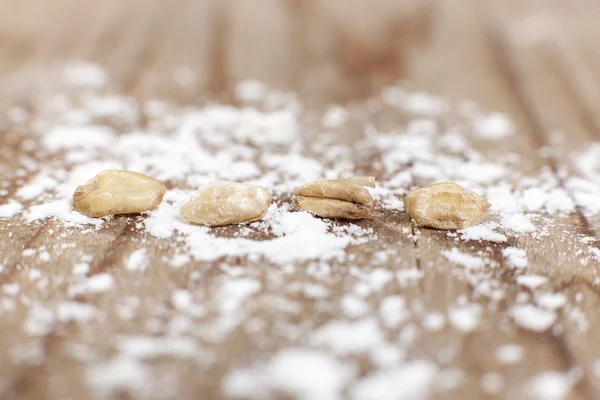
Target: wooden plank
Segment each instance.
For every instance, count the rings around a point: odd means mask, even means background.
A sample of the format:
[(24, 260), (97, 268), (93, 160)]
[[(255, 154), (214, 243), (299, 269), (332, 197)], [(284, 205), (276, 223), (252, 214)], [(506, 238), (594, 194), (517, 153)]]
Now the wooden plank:
[[(215, 3), (210, 1), (193, 1), (189, 0), (180, 2), (168, 12), (172, 13), (170, 27), (164, 27), (164, 35), (157, 35), (157, 40), (148, 40), (149, 47), (148, 51), (152, 52), (152, 61), (144, 63), (138, 81), (137, 95), (142, 99), (164, 97), (177, 101), (184, 101), (188, 103), (197, 103), (201, 94), (207, 93), (211, 80), (209, 68), (210, 48), (214, 21), (212, 17), (214, 13)], [(167, 8), (171, 8), (170, 4), (166, 4)]]
[[(298, 67), (294, 64), (296, 60), (294, 51), (297, 47), (293, 41), (293, 33), (296, 17), (300, 18), (299, 14), (293, 15), (287, 10), (293, 2), (281, 2), (274, 0), (261, 0), (252, 4), (248, 2), (238, 1), (227, 1), (222, 4), (221, 16), (223, 25), (221, 50), (223, 53), (221, 62), (227, 62), (223, 67), (220, 85), (222, 89), (231, 91), (236, 83), (248, 79), (252, 79), (264, 82), (284, 90), (292, 90), (293, 84), (292, 77)], [(257, 8), (264, 11), (259, 13), (254, 12)], [(214, 74), (218, 68), (212, 68)]]
[[(42, 60), (55, 54), (87, 54), (107, 65), (126, 93), (143, 99), (160, 93), (185, 102), (208, 92), (231, 102), (235, 82), (245, 78), (258, 78), (274, 86), (299, 91), (307, 101), (321, 104), (361, 100), (400, 77), (411, 80), (416, 87), (460, 99), (469, 98), (513, 115), (523, 135), (493, 145), (478, 143), (478, 150), (490, 158), (510, 152), (521, 156), (520, 172), (534, 174), (550, 164), (536, 153), (554, 127), (567, 129), (579, 138), (556, 157), (564, 163), (569, 152), (589, 143), (592, 119), (579, 103), (594, 104), (585, 82), (593, 74), (580, 74), (568, 65), (552, 64), (562, 74), (563, 84), (542, 67), (565, 49), (521, 49), (514, 44), (507, 21), (519, 20), (524, 14), (520, 6), (510, 4), (499, 7), (509, 15), (491, 28), (491, 36), (512, 47), (497, 58), (483, 35), (489, 24), (471, 3), (435, 4), (435, 15), (412, 3), (381, 1), (376, 11), (369, 2), (294, 3), (289, 9), (277, 2), (263, 1), (264, 14), (255, 15), (256, 6), (245, 2), (156, 2), (119, 2), (87, 9), (82, 3), (66, 1), (54, 9), (65, 25), (39, 47)], [(384, 330), (387, 336), (409, 341), (412, 331), (420, 334), (407, 345), (398, 345), (408, 360), (447, 358), (440, 362), (446, 370), (459, 369), (465, 381), (435, 395), (460, 398), (488, 396), (480, 383), (488, 373), (500, 373), (505, 386), (496, 397), (519, 398), (528, 382), (541, 368), (564, 372), (581, 364), (583, 371), (571, 398), (596, 398), (600, 392), (592, 376), (598, 303), (591, 261), (581, 268), (573, 250), (577, 233), (595, 237), (595, 222), (569, 216), (554, 222), (561, 232), (541, 239), (513, 238), (507, 244), (527, 249), (531, 270), (550, 277), (552, 289), (566, 293), (570, 308), (561, 313), (562, 331), (534, 335), (506, 324), (506, 312), (524, 294), (532, 297), (535, 293), (518, 287), (501, 254), (506, 245), (456, 242), (443, 233), (412, 228), (406, 214), (387, 211), (360, 225), (372, 228), (380, 241), (347, 250), (355, 266), (332, 263), (338, 273), (324, 279), (304, 264), (288, 275), (248, 262), (241, 274), (263, 284), (246, 326), (239, 326), (224, 343), (215, 343), (194, 330), (212, 322), (210, 313), (182, 323), (215, 363), (160, 359), (148, 363), (174, 382), (178, 397), (191, 398), (199, 393), (209, 399), (221, 396), (219, 380), (231, 367), (267, 359), (279, 349), (304, 344), (305, 337), (287, 337), (285, 328), (302, 326), (306, 335), (342, 314), (339, 298), (363, 286), (366, 275), (382, 268), (391, 274), (417, 268), (425, 275), (418, 285), (403, 285), (393, 279), (366, 297), (369, 310), (376, 310), (387, 296), (401, 295), (411, 307), (409, 324)], [(89, 393), (82, 374), (87, 363), (105, 360), (113, 354), (115, 334), (149, 332), (166, 333), (181, 315), (174, 308), (172, 297), (177, 289), (192, 289), (196, 302), (207, 302), (209, 311), (219, 314), (211, 300), (228, 274), (224, 265), (195, 261), (175, 270), (162, 260), (176, 256), (177, 249), (136, 229), (137, 219), (118, 218), (91, 235), (75, 234), (49, 221), (36, 232), (27, 227), (15, 230), (10, 221), (0, 224), (0, 232), (16, 231), (13, 241), (0, 241), (0, 253), (7, 270), (2, 277), (3, 284), (19, 283), (21, 292), (14, 313), (10, 313), (0, 334), (0, 374), (12, 398), (61, 397), (85, 398)], [(22, 338), (21, 329), (33, 300), (51, 307), (68, 298), (66, 291), (74, 281), (72, 266), (86, 254), (93, 254), (90, 276), (109, 271), (115, 276), (116, 289), (104, 295), (87, 295), (77, 298), (108, 313), (88, 325), (58, 324), (39, 340)], [(500, 266), (480, 278), (501, 284), (507, 295), (500, 302), (478, 297), (475, 284), (464, 277), (439, 252), (455, 247), (470, 255), (482, 251)], [(422, 329), (420, 318), (431, 312), (446, 314), (466, 301), (483, 307), (482, 323), (477, 331), (465, 334), (448, 325), (438, 331)], [(366, 123), (382, 129), (407, 123), (393, 107), (375, 111), (352, 107), (351, 120), (337, 131), (346, 144), (363, 138)], [(505, 343), (519, 343), (528, 355), (518, 366), (500, 366), (492, 349)], [(14, 367), (20, 355), (7, 349), (27, 349), (39, 343), (47, 356), (41, 366)], [(142, 273), (124, 269), (127, 257), (138, 248), (146, 248), (153, 267)], [(189, 66), (198, 79), (187, 88), (175, 87), (167, 78), (178, 65)], [(301, 307), (287, 326), (269, 298), (294, 299)], [(299, 284), (324, 286), (330, 296), (320, 301), (305, 292), (291, 290)], [(367, 155), (356, 160), (360, 170), (387, 179)], [(39, 249), (47, 248), (51, 264), (36, 255), (29, 261), (21, 255), (24, 248)], [(576, 309), (592, 326), (582, 333), (568, 317)], [(51, 277), (42, 291), (29, 275), (32, 267)], [(65, 233), (77, 248), (57, 249), (56, 235)], [(371, 360), (356, 355), (362, 375), (375, 370)], [(373, 265), (372, 260), (380, 250), (390, 251), (391, 261)], [(51, 35), (55, 28), (38, 21), (34, 29)], [(515, 90), (512, 68), (516, 69), (525, 89)], [(72, 26), (65, 21), (87, 10), (87, 16)], [(132, 292), (140, 296), (140, 306), (125, 304)], [(322, 126), (306, 120), (302, 129), (317, 132)], [(84, 32), (79, 39), (65, 34), (76, 26)], [(260, 335), (257, 331), (273, 329), (273, 336)], [(197, 12), (206, 24), (194, 22)], [(191, 31), (199, 37), (182, 40)], [(132, 320), (123, 316), (135, 308)], [(5, 8), (18, 7), (0, 1)], [(415, 245), (414, 233), (421, 233)]]
[[(590, 76), (576, 73), (577, 58), (566, 58), (559, 65), (552, 55), (557, 55), (560, 48), (553, 48), (555, 41), (564, 44), (569, 31), (553, 24), (558, 18), (543, 19), (547, 24), (539, 27), (542, 43), (528, 43), (526, 38), (519, 37), (520, 32), (511, 29), (514, 25), (508, 21), (526, 21), (534, 18), (526, 11), (528, 6), (536, 10), (541, 9), (526, 2), (522, 3), (502, 4), (506, 7), (494, 7), (489, 1), (487, 14), (491, 30), (490, 35), (501, 65), (526, 111), (532, 133), (542, 145), (550, 146), (553, 152), (549, 160), (555, 173), (565, 166), (575, 175), (579, 173), (570, 161), (572, 152), (584, 150), (594, 136), (590, 133), (593, 123), (579, 107), (577, 98), (578, 88), (568, 86), (574, 83), (565, 73), (569, 69), (568, 74), (583, 79)], [(591, 342), (581, 347), (582, 337), (596, 335), (597, 327), (595, 323), (598, 297), (594, 287), (597, 265), (589, 256), (580, 265), (572, 255), (569, 261), (556, 263), (561, 268), (550, 275), (556, 278), (554, 285), (562, 290), (571, 299), (586, 295), (586, 303), (582, 310), (590, 326), (582, 331), (572, 323), (567, 322), (558, 337), (570, 355), (570, 364), (583, 367), (583, 375), (577, 387), (578, 393), (585, 398), (598, 397), (599, 390), (593, 367), (598, 350), (590, 348)], [(573, 233), (575, 237), (589, 236), (596, 237), (597, 221), (586, 218), (580, 208), (573, 217)], [(556, 240), (558, 253), (573, 254), (571, 249), (580, 247), (582, 252), (588, 251), (581, 244), (561, 238)], [(554, 132), (564, 132), (562, 139)], [(571, 54), (560, 54), (564, 59)], [(553, 10), (559, 15), (559, 7)], [(531, 27), (533, 36), (536, 27)], [(570, 47), (575, 52), (577, 47)], [(566, 270), (565, 265), (572, 266)]]
[[(506, 315), (523, 289), (516, 284), (516, 271), (506, 263), (501, 251), (508, 246), (473, 242), (457, 244), (436, 232), (424, 229), (418, 241), (418, 248), (424, 270), (439, 280), (429, 293), (445, 292), (447, 296), (422, 296), (429, 307), (447, 312), (465, 299), (480, 304), (484, 309), (480, 328), (475, 332), (462, 334), (453, 329), (442, 330), (444, 337), (454, 341), (461, 352), (453, 362), (466, 373), (466, 383), (459, 392), (459, 397), (479, 397), (490, 396), (482, 382), (490, 374), (500, 374), (505, 382), (501, 392), (506, 398), (523, 396), (523, 389), (540, 370), (541, 365), (544, 369), (569, 370), (572, 361), (562, 342), (551, 334), (527, 333), (514, 327), (507, 328)], [(518, 170), (525, 175), (538, 173), (547, 163), (537, 155), (535, 140), (528, 135), (530, 128), (519, 103), (515, 101), (510, 88), (499, 73), (483, 33), (483, 24), (472, 5), (465, 3), (441, 4), (435, 8), (435, 29), (428, 37), (429, 41), (413, 50), (409, 62), (406, 79), (420, 89), (444, 95), (457, 100), (473, 100), (490, 110), (500, 110), (511, 116), (522, 134), (501, 142), (475, 143), (476, 148), (492, 161), (500, 154), (513, 153), (519, 156)], [(499, 269), (490, 269), (482, 280), (495, 283), (506, 293), (500, 302), (492, 298), (485, 300), (486, 292), (478, 293), (475, 279), (456, 277), (456, 269), (439, 253), (457, 246), (462, 252), (473, 255), (482, 250), (501, 265)], [(508, 368), (500, 363), (490, 349), (505, 343), (516, 343), (526, 349), (527, 355), (523, 361)], [(547, 273), (541, 266), (539, 249), (548, 249), (549, 241), (531, 241), (527, 239), (514, 239), (507, 244), (526, 249), (531, 263), (529, 271)], [(432, 338), (427, 334), (421, 336), (424, 347), (429, 346)], [(510, 237), (510, 232), (503, 232)]]

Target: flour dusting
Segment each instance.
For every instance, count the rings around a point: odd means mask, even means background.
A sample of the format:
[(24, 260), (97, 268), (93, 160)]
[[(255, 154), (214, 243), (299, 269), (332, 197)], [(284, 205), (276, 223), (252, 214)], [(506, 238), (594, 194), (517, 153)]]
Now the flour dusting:
[[(0, 250), (0, 276), (9, 278), (1, 284), (0, 313), (17, 319), (28, 344), (13, 348), (10, 358), (17, 365), (40, 364), (59, 353), (82, 364), (83, 382), (99, 399), (126, 396), (143, 399), (176, 397), (186, 381), (206, 385), (201, 377), (211, 375), (212, 397), (259, 400), (281, 397), (300, 400), (386, 400), (452, 397), (465, 386), (467, 373), (458, 362), (465, 336), (510, 327), (554, 336), (566, 323), (584, 333), (590, 325), (580, 305), (585, 294), (562, 293), (549, 266), (578, 262), (585, 277), (600, 266), (600, 249), (594, 235), (570, 231), (566, 222), (583, 215), (593, 220), (600, 214), (600, 143), (574, 154), (572, 171), (523, 152), (519, 127), (504, 113), (483, 111), (474, 103), (453, 104), (440, 96), (393, 85), (362, 104), (309, 109), (295, 94), (278, 91), (252, 79), (241, 82), (233, 90), (237, 105), (214, 102), (182, 106), (164, 99), (136, 100), (114, 90), (108, 73), (97, 64), (75, 61), (30, 78), (39, 87), (28, 100), (34, 112), (14, 104), (3, 117), (20, 146), (0, 188), (0, 232), (6, 243)], [(146, 174), (164, 182), (168, 190), (159, 208), (140, 214), (91, 219), (73, 209), (72, 198), (75, 189), (105, 169), (126, 169)], [(487, 198), (491, 206), (486, 222), (458, 231), (437, 231), (412, 225), (404, 207), (404, 196), (413, 188), (444, 181), (453, 181)], [(233, 226), (211, 228), (189, 224), (180, 217), (180, 208), (203, 186), (219, 181), (233, 181), (263, 186), (273, 194), (273, 203), (262, 219)], [(378, 186), (369, 190), (376, 203), (372, 219), (351, 221), (322, 219), (295, 209), (289, 199), (295, 189), (311, 180), (374, 175)], [(541, 370), (513, 393), (544, 399), (566, 399), (576, 380), (571, 372)], [(499, 343), (486, 349), (484, 356), (502, 366), (516, 366), (530, 356), (522, 343)], [(514, 379), (498, 370), (483, 371), (478, 384), (487, 395), (501, 394)], [(181, 87), (196, 81), (195, 72), (184, 66), (175, 70), (172, 79)], [(562, 247), (573, 251), (542, 254), (535, 249), (554, 248), (558, 231)], [(65, 344), (52, 349), (41, 342), (47, 337), (60, 337)], [(69, 295), (65, 300), (54, 295), (63, 290)], [(496, 154), (495, 148), (506, 145), (509, 150)], [(11, 284), (14, 274), (24, 277)]]

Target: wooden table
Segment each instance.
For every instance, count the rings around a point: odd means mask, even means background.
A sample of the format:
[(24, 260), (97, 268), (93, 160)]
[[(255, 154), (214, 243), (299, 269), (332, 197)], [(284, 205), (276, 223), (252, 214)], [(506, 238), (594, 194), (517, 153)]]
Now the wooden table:
[[(136, 99), (161, 98), (181, 105), (201, 103), (206, 96), (231, 104), (238, 104), (233, 92), (238, 81), (251, 77), (283, 90), (296, 92), (304, 103), (318, 111), (331, 102), (352, 107), (399, 80), (414, 89), (439, 94), (455, 101), (473, 100), (486, 109), (508, 113), (520, 132), (509, 140), (479, 145), (478, 150), (492, 158), (512, 152), (521, 158), (517, 167), (525, 174), (537, 174), (545, 168), (564, 186), (562, 170), (577, 174), (571, 155), (599, 139), (600, 63), (598, 14), (600, 6), (591, 0), (432, 1), (390, 0), (237, 0), (105, 0), (1, 0), (0, 5), (0, 106), (4, 111), (31, 95), (16, 81), (37, 66), (60, 60), (86, 59), (106, 67), (117, 90)], [(410, 234), (415, 232), (405, 212), (395, 213), (382, 210), (362, 226), (372, 228), (379, 239), (378, 249), (396, 250), (403, 256), (386, 260), (380, 270), (420, 269), (425, 276), (415, 284), (387, 284), (365, 299), (373, 311), (385, 296), (399, 294), (406, 300), (411, 320), (401, 327), (385, 330), (385, 335), (409, 338), (404, 363), (424, 359), (439, 365), (442, 372), (430, 398), (525, 398), (542, 393), (531, 389), (532, 379), (545, 371), (557, 371), (568, 384), (566, 399), (600, 399), (600, 341), (600, 304), (597, 273), (600, 262), (585, 251), (597, 244), (600, 218), (587, 217), (579, 210), (551, 220), (547, 235), (537, 239), (522, 234), (511, 239), (511, 245), (526, 249), (529, 261), (528, 272), (549, 278), (548, 291), (565, 294), (568, 304), (559, 310), (555, 329), (539, 332), (524, 329), (506, 317), (513, 305), (536, 292), (516, 284), (514, 271), (501, 255), (504, 245), (485, 242), (459, 242), (443, 233), (424, 228), (415, 242)], [(178, 314), (170, 299), (176, 288), (210, 291), (227, 272), (217, 264), (190, 263), (179, 269), (164, 267), (165, 245), (134, 229), (127, 218), (111, 220), (93, 235), (68, 232), (77, 248), (58, 249), (64, 227), (50, 219), (36, 229), (16, 218), (0, 219), (0, 264), (4, 264), (0, 341), (0, 391), (5, 399), (85, 399), (95, 397), (85, 378), (92, 365), (101, 364), (115, 355), (115, 337), (126, 334), (160, 335)], [(265, 363), (281, 349), (307, 346), (309, 333), (340, 317), (339, 301), (358, 279), (347, 274), (347, 262), (327, 282), (302, 271), (278, 279), (319, 285), (330, 294), (320, 299), (307, 293), (285, 293), (285, 284), (270, 292), (268, 284), (253, 298), (252, 316), (222, 341), (207, 342), (188, 332), (214, 360), (209, 365), (170, 353), (139, 362), (150, 367), (150, 382), (171, 390), (153, 393), (160, 398), (223, 399), (222, 377), (234, 368)], [(89, 276), (107, 271), (116, 277), (117, 288), (98, 295), (86, 295), (78, 300), (95, 305), (100, 311), (90, 322), (57, 324), (37, 338), (23, 333), (33, 303), (56, 304), (70, 298), (67, 292), (72, 267), (81, 253), (91, 255)], [(455, 245), (471, 254), (486, 250), (500, 265), (489, 272), (504, 289), (506, 296), (491, 307), (489, 298), (478, 296), (471, 282), (457, 276), (457, 267), (439, 254)], [(446, 314), (462, 300), (484, 309), (475, 330), (460, 329), (448, 322), (437, 330), (423, 329), (420, 308)], [(23, 155), (35, 156), (35, 148), (23, 148), (21, 141), (24, 133), (5, 124), (1, 140), (0, 171), (7, 176)], [(277, 329), (282, 313), (265, 302), (267, 296), (293, 299), (301, 309), (286, 323), (305, 327), (304, 333), (287, 337)], [(122, 260), (141, 245), (150, 249), (150, 268), (142, 274), (123, 271)], [(358, 366), (355, 382), (377, 369), (365, 354), (339, 357)], [(505, 344), (519, 344), (524, 356), (513, 364), (499, 360), (496, 349)], [(370, 272), (374, 244), (353, 250), (358, 254), (354, 267)], [(7, 202), (32, 174), (6, 181), (0, 204)], [(31, 280), (30, 270), (38, 270), (50, 283), (42, 289)], [(132, 298), (136, 305), (130, 319), (116, 313)], [(26, 249), (48, 250), (49, 259), (23, 256)], [(263, 282), (270, 280), (268, 270), (256, 275)], [(136, 394), (123, 390), (117, 398), (133, 398)], [(194, 270), (203, 270), (202, 280), (193, 281)], [(291, 394), (275, 391), (275, 398), (294, 398)], [(573, 239), (581, 236), (592, 238), (585, 245)], [(345, 388), (340, 398), (351, 398)]]

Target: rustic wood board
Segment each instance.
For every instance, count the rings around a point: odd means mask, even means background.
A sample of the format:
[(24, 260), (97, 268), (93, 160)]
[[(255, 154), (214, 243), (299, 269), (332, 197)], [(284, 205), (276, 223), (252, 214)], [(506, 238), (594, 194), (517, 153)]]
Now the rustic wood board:
[[(598, 4), (591, 1), (491, 1), (329, 0), (253, 1), (219, 0), (86, 1), (0, 0), (0, 106), (3, 111), (16, 104), (27, 104), (27, 88), (15, 83), (34, 69), (60, 60), (87, 59), (104, 66), (112, 78), (113, 89), (140, 102), (152, 98), (166, 99), (178, 105), (200, 104), (208, 98), (236, 105), (235, 83), (247, 78), (258, 79), (277, 89), (296, 92), (304, 104), (320, 111), (331, 102), (349, 106), (352, 119), (386, 130), (403, 120), (396, 110), (387, 106), (365, 111), (360, 102), (378, 94), (381, 88), (401, 80), (413, 89), (439, 94), (455, 101), (473, 100), (486, 109), (508, 113), (516, 123), (519, 134), (506, 141), (474, 143), (477, 150), (492, 160), (512, 152), (521, 158), (517, 168), (526, 176), (547, 170), (564, 186), (562, 171), (579, 174), (572, 157), (599, 139), (597, 109), (600, 104), (599, 54), (596, 41)], [(409, 341), (405, 361), (425, 359), (438, 363), (445, 375), (429, 396), (433, 398), (529, 398), (531, 379), (550, 370), (571, 377), (564, 399), (592, 399), (600, 397), (598, 322), (600, 301), (597, 284), (598, 261), (577, 251), (588, 249), (576, 239), (584, 236), (597, 243), (600, 219), (577, 211), (550, 220), (548, 234), (539, 238), (511, 237), (508, 243), (458, 242), (444, 233), (425, 229), (416, 232), (405, 211), (379, 210), (373, 219), (358, 224), (373, 230), (379, 241), (346, 249), (353, 262), (333, 263), (333, 273), (323, 279), (300, 264), (291, 273), (275, 272), (249, 265), (247, 273), (263, 285), (243, 324), (222, 341), (187, 335), (197, 340), (210, 363), (171, 355), (145, 360), (163, 391), (154, 393), (158, 398), (223, 399), (222, 378), (233, 369), (267, 361), (281, 349), (306, 345), (310, 333), (341, 316), (339, 299), (364, 281), (367, 274), (417, 270), (424, 275), (416, 284), (393, 280), (373, 290), (365, 302), (375, 311), (385, 297), (401, 294), (413, 314), (411, 322), (384, 330), (387, 336)], [(0, 392), (4, 398), (94, 398), (98, 393), (91, 390), (85, 379), (91, 364), (101, 364), (115, 355), (116, 336), (141, 334), (161, 336), (178, 315), (171, 300), (175, 289), (188, 289), (200, 303), (209, 302), (230, 271), (220, 263), (190, 262), (176, 270), (165, 264), (177, 249), (135, 228), (138, 218), (115, 218), (91, 234), (70, 230), (50, 219), (34, 227), (17, 219), (0, 219), (0, 263), (6, 268), (0, 277), (2, 285), (20, 285), (17, 296), (4, 293), (0, 327)], [(72, 281), (71, 270), (84, 253), (91, 256), (89, 276), (107, 272), (115, 276), (116, 288), (105, 293), (79, 296), (76, 300), (96, 306), (100, 313), (89, 323), (60, 323), (39, 337), (29, 337), (22, 332), (34, 302), (54, 305), (71, 298), (67, 292)], [(568, 304), (558, 312), (557, 328), (542, 332), (527, 331), (506, 318), (512, 306), (535, 293), (516, 284), (516, 274), (501, 254), (508, 245), (525, 249), (529, 260), (528, 273), (547, 276), (549, 291), (564, 293)], [(24, 143), (26, 129), (2, 125), (0, 171), (10, 178), (2, 180), (0, 204), (7, 203), (32, 175), (16, 176), (13, 170), (23, 155), (36, 156), (36, 149)], [(485, 309), (475, 331), (462, 331), (448, 323), (438, 330), (425, 330), (419, 309), (445, 313), (461, 304)], [(480, 276), (465, 278), (440, 252), (456, 247), (470, 255), (482, 251), (499, 265)], [(126, 258), (137, 248), (147, 248), (151, 266), (142, 274), (123, 268)], [(493, 349), (508, 343), (520, 345), (525, 356), (516, 364), (500, 364)], [(502, 285), (506, 296), (498, 302), (478, 294), (475, 282), (484, 280)], [(359, 172), (380, 175), (378, 153), (359, 158)], [(358, 364), (357, 380), (374, 371), (373, 360), (364, 355), (343, 358)], [(357, 122), (336, 133), (348, 143), (358, 140), (363, 134)], [(295, 282), (322, 286), (329, 294), (322, 300), (306, 291), (293, 289)], [(292, 316), (279, 311), (277, 299), (292, 299), (301, 306)], [(47, 249), (50, 259), (23, 256), (26, 249)], [(39, 270), (48, 282), (43, 288), (29, 276), (32, 269)], [(212, 315), (202, 315), (191, 322), (192, 330), (211, 322)], [(374, 253), (390, 250), (395, 256), (375, 264)], [(65, 233), (76, 247), (60, 248)], [(132, 319), (117, 314), (116, 310), (132, 309)], [(143, 118), (136, 127), (116, 127), (124, 131), (145, 127)], [(125, 390), (117, 398), (136, 397)], [(285, 393), (274, 392), (275, 398), (288, 398)], [(311, 132), (310, 120), (301, 129)]]

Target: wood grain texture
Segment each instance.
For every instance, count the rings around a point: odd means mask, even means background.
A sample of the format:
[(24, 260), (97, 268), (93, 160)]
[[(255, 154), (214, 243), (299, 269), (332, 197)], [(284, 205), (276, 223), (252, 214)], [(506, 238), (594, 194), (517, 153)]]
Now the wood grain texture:
[[(207, 97), (235, 104), (234, 84), (249, 77), (281, 89), (297, 92), (305, 103), (318, 107), (331, 103), (351, 105), (376, 95), (382, 87), (402, 80), (412, 87), (458, 100), (473, 100), (489, 109), (504, 111), (515, 120), (520, 134), (496, 145), (477, 143), (476, 149), (491, 160), (511, 152), (520, 157), (519, 171), (526, 175), (548, 170), (563, 184), (561, 169), (579, 175), (571, 156), (600, 138), (600, 90), (597, 12), (599, 5), (592, 1), (492, 1), (330, 0), (257, 1), (225, 0), (80, 1), (0, 0), (0, 108), (20, 103), (25, 95), (11, 84), (14, 77), (39, 64), (79, 58), (95, 61), (106, 67), (119, 90), (137, 100), (165, 97), (179, 104), (199, 104)], [(347, 249), (360, 274), (375, 270), (372, 258), (376, 251), (390, 249), (399, 257), (377, 266), (391, 273), (418, 268), (425, 276), (417, 285), (386, 284), (368, 302), (375, 310), (385, 296), (401, 293), (411, 307), (447, 312), (463, 298), (486, 309), (481, 329), (463, 333), (447, 325), (438, 332), (422, 331), (406, 359), (428, 358), (464, 372), (459, 385), (434, 392), (435, 398), (521, 398), (524, 385), (541, 370), (580, 373), (568, 399), (600, 399), (600, 381), (597, 370), (600, 298), (597, 285), (598, 261), (579, 262), (579, 235), (599, 240), (600, 218), (588, 218), (581, 212), (557, 218), (554, 231), (537, 240), (520, 238), (506, 244), (458, 243), (444, 233), (422, 229), (417, 238), (406, 212), (381, 214), (359, 224), (372, 228), (381, 241)], [(11, 221), (0, 220), (0, 261), (5, 267), (0, 284), (20, 284), (22, 296), (13, 312), (0, 316), (0, 393), (7, 399), (94, 398), (83, 377), (88, 360), (71, 356), (79, 344), (93, 349), (97, 361), (115, 354), (114, 336), (148, 331), (165, 332), (174, 313), (171, 294), (176, 288), (194, 290), (200, 301), (209, 300), (228, 265), (192, 262), (179, 269), (168, 268), (164, 260), (176, 256), (166, 243), (135, 229), (136, 219), (114, 219), (90, 236), (70, 231), (49, 220), (34, 228), (13, 226)], [(261, 319), (263, 332), (272, 332), (270, 339), (239, 328), (226, 343), (200, 336), (198, 340), (216, 362), (208, 368), (191, 360), (162, 358), (149, 362), (166, 380), (178, 382), (163, 398), (221, 399), (220, 378), (233, 367), (267, 359), (281, 348), (303, 344), (303, 337), (288, 337), (285, 329), (296, 323), (309, 331), (340, 315), (337, 302), (321, 302), (301, 292), (288, 292), (296, 280), (307, 279), (301, 264), (295, 273), (275, 277), (263, 271), (254, 277), (264, 283), (260, 293), (265, 303), (254, 308), (248, 318)], [(106, 310), (136, 308), (133, 319), (107, 313), (89, 325), (63, 324), (38, 340), (23, 336), (22, 327), (31, 301), (53, 304), (66, 299), (73, 263), (91, 253), (90, 276), (109, 271), (115, 276), (116, 289), (105, 295), (85, 295), (78, 299)], [(505, 320), (506, 311), (528, 290), (519, 287), (501, 252), (507, 245), (518, 245), (527, 251), (530, 272), (550, 277), (550, 288), (561, 292), (582, 312), (589, 326), (581, 331), (567, 310), (560, 312), (561, 330), (533, 334)], [(500, 265), (485, 278), (510, 288), (500, 302), (479, 295), (474, 280), (459, 276), (440, 252), (456, 246), (468, 253), (483, 252)], [(21, 133), (2, 126), (0, 172), (9, 171), (16, 158), (29, 151), (20, 141)], [(313, 282), (325, 286), (333, 298), (339, 298), (359, 281), (348, 264), (335, 264), (332, 279)], [(403, 117), (385, 106), (375, 112), (357, 107), (353, 118), (366, 120), (383, 130)], [(500, 365), (490, 349), (509, 342), (523, 346), (526, 356), (518, 365)], [(141, 276), (124, 268), (126, 256), (138, 248), (148, 249), (152, 267)], [(287, 322), (268, 299), (287, 296), (297, 299), (302, 309)], [(40, 363), (15, 362), (15, 350), (37, 347), (46, 355)], [(33, 176), (7, 174), (3, 202)], [(501, 374), (505, 384), (496, 394), (484, 391), (481, 382), (489, 372)], [(49, 252), (51, 262), (23, 258), (23, 250), (44, 248)], [(50, 277), (43, 291), (26, 276), (34, 267)], [(75, 235), (76, 248), (56, 249), (61, 234)], [(371, 159), (363, 159), (360, 173), (379, 175)], [(362, 137), (364, 132), (348, 130), (344, 135), (348, 144)], [(359, 359), (362, 375), (372, 370), (371, 360)], [(134, 306), (127, 304), (133, 292), (142, 300)], [(201, 316), (192, 326), (210, 322), (211, 315)], [(553, 148), (550, 156), (540, 155), (540, 148)], [(400, 336), (399, 328), (386, 333)], [(412, 320), (415, 329), (424, 323)], [(140, 128), (145, 120), (141, 109)]]

